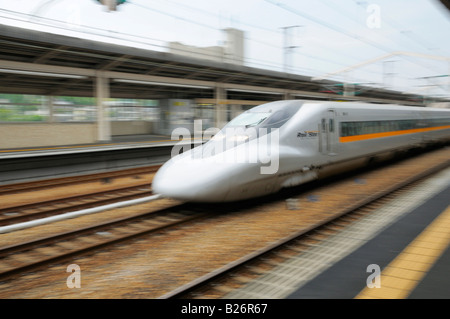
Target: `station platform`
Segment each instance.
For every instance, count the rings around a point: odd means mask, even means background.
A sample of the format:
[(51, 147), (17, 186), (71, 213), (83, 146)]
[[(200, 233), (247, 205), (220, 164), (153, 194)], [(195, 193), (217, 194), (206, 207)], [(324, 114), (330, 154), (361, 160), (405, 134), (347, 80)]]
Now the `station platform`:
[[(287, 298), (355, 298), (384, 299), (411, 298), (430, 299), (450, 298), (450, 277), (448, 273), (450, 266), (450, 251), (448, 244), (450, 237), (450, 222), (437, 221), (441, 226), (442, 236), (446, 236), (446, 244), (433, 245), (434, 239), (424, 239), (423, 232), (431, 229), (431, 223), (439, 217), (450, 219), (450, 186), (420, 206), (408, 213), (361, 247), (291, 294)], [(377, 285), (375, 278), (375, 269), (377, 265), (382, 272)], [(366, 284), (368, 279), (371, 287)]]
[(111, 141), (88, 144), (48, 146), (11, 149), (0, 149), (0, 185), (34, 181), (53, 178), (68, 177), (98, 173), (155, 165), (160, 165), (170, 159), (174, 146), (179, 144), (180, 148), (193, 147), (202, 142), (201, 140), (190, 139), (180, 140), (172, 140), (170, 136), (154, 135), (137, 135), (135, 136), (116, 136)]
[(450, 266), (450, 167), (405, 192), (394, 201), (381, 206), (374, 212), (356, 222), (351, 226), (302, 253), (289, 259), (277, 266), (273, 270), (225, 296), (225, 299), (392, 299), (450, 299), (450, 278), (448, 270)]
[(0, 149), (0, 159), (14, 158), (33, 157), (81, 153), (117, 150), (122, 150), (134, 148), (163, 147), (161, 146), (172, 146), (179, 142), (179, 141), (172, 140), (170, 136), (156, 135), (129, 135), (127, 136), (114, 136), (111, 141), (94, 143), (90, 144), (70, 145), (46, 146), (42, 146), (11, 149)]

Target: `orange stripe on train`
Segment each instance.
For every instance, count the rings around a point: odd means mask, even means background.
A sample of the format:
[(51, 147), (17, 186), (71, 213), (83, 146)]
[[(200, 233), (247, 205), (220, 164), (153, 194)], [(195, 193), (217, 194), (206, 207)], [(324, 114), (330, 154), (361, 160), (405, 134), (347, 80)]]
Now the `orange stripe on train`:
[(416, 129), (402, 130), (386, 132), (367, 134), (358, 135), (341, 137), (339, 141), (342, 143), (352, 142), (371, 139), (372, 139), (395, 136), (400, 135), (417, 133), (431, 131), (447, 129), (450, 129), (450, 125), (445, 126), (433, 127)]

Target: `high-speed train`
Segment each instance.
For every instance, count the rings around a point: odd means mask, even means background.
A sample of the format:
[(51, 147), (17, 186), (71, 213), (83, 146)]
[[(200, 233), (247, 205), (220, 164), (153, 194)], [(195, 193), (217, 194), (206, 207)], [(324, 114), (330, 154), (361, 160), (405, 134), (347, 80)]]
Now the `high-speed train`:
[(181, 154), (173, 157), (159, 169), (152, 183), (153, 191), (164, 196), (185, 201), (204, 202), (223, 202), (244, 200), (277, 192), (282, 188), (294, 186), (360, 166), (372, 161), (389, 157), (399, 152), (433, 143), (450, 141), (450, 110), (444, 109), (375, 104), (352, 102), (324, 102), (297, 100), (285, 100), (263, 104), (246, 111), (232, 120), (206, 143)]

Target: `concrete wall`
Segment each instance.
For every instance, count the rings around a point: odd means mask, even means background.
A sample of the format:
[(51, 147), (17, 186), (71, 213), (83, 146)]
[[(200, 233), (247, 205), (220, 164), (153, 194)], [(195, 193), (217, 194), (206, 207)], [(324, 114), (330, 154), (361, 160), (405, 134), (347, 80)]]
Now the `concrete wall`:
[(168, 44), (169, 52), (172, 53), (191, 57), (206, 60), (210, 60), (218, 62), (232, 63), (233, 64), (244, 65), (244, 32), (240, 30), (232, 28), (228, 28), (223, 30), (225, 32), (226, 38), (224, 46), (196, 47), (183, 44), (179, 42), (169, 42)]
[(171, 53), (177, 54), (199, 59), (205, 60), (209, 60), (219, 62), (223, 62), (224, 56), (224, 48), (219, 46), (203, 47), (198, 47), (186, 45), (179, 42), (169, 42), (168, 46)]
[(152, 134), (154, 129), (152, 122), (146, 121), (111, 121), (111, 136), (126, 135), (133, 135)]
[(15, 124), (5, 123), (0, 123), (0, 149), (22, 148), (31, 147), (48, 146), (67, 145), (93, 143), (97, 142), (97, 124), (93, 123), (19, 123)]
[(228, 28), (224, 30), (226, 33), (226, 40), (224, 50), (225, 50), (224, 55), (225, 55), (224, 62), (236, 64), (240, 65), (244, 65), (244, 32), (240, 30), (232, 28)]
[(159, 127), (154, 131), (158, 134), (170, 136), (175, 129), (180, 128), (185, 128), (189, 130), (192, 135), (193, 131), (194, 117), (193, 102), (192, 100), (182, 99), (163, 99), (159, 101), (161, 113), (161, 117), (159, 123)]
[(450, 108), (450, 102), (438, 102), (436, 103), (430, 103), (426, 106), (428, 107), (441, 108)]

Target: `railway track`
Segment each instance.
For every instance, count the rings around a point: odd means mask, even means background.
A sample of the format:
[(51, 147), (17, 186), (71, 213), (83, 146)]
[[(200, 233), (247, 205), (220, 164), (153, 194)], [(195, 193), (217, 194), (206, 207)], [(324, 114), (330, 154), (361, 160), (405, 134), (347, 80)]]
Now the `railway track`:
[(35, 240), (0, 248), (0, 281), (24, 271), (47, 265), (73, 256), (77, 256), (95, 251), (103, 247), (119, 243), (141, 236), (158, 232), (171, 227), (196, 219), (204, 217), (205, 213), (201, 214), (186, 210), (182, 210), (184, 206), (181, 204), (170, 208), (118, 219), (90, 226)]
[[(306, 185), (263, 200), (236, 204), (213, 206), (183, 205), (174, 207), (166, 211), (167, 216), (175, 217), (183, 211), (188, 214), (172, 223), (144, 228), (145, 224), (152, 224), (153, 217), (144, 222), (151, 214), (147, 212), (147, 217), (141, 216), (129, 222), (130, 228), (142, 228), (141, 231), (124, 235), (125, 242), (118, 236), (110, 242), (93, 242), (112, 233), (101, 225), (89, 226), (90, 237), (76, 235), (80, 242), (69, 236), (63, 245), (62, 239), (57, 239), (57, 244), (45, 244), (32, 249), (7, 247), (0, 262), (10, 260), (5, 265), (3, 283), (0, 279), (0, 297), (28, 296), (34, 298), (42, 296), (44, 290), (52, 297), (71, 296), (86, 298), (159, 298), (179, 298), (195, 296), (213, 281), (218, 288), (223, 284), (215, 281), (248, 263), (268, 254), (277, 247), (282, 247), (286, 256), (292, 253), (283, 246), (287, 243), (292, 246), (298, 237), (310, 236), (310, 242), (302, 242), (307, 245), (320, 243), (320, 237), (347, 225), (343, 219), (337, 222), (337, 218), (357, 219), (362, 212), (353, 211), (379, 198), (386, 196), (396, 188), (405, 186), (433, 172), (448, 166), (450, 149), (446, 148), (364, 172), (351, 175), (346, 178)], [(89, 271), (83, 273), (83, 281), (90, 283), (77, 292), (61, 286), (56, 278), (60, 278), (61, 267), (54, 263), (62, 262), (78, 264)], [(24, 264), (15, 272), (11, 269), (19, 265), (19, 260), (40, 259), (47, 259), (40, 265), (37, 261), (34, 266)], [(51, 253), (63, 248), (59, 246), (73, 246), (73, 252)], [(259, 272), (277, 262), (273, 261), (259, 267)], [(35, 274), (26, 271), (42, 265)], [(43, 251), (48, 257), (37, 257)], [(26, 293), (19, 289), (27, 285)], [(28, 286), (33, 277), (33, 287)], [(233, 276), (244, 280), (244, 276)], [(22, 273), (20, 277), (13, 275)]]
[[(253, 280), (259, 278), (268, 273), (274, 268), (293, 257), (299, 261), (311, 248), (319, 247), (329, 238), (354, 224), (388, 203), (392, 203), (398, 198), (412, 189), (434, 174), (450, 166), (450, 160), (444, 160), (442, 163), (415, 174), (398, 183), (394, 183), (388, 187), (380, 190), (372, 195), (355, 202), (339, 212), (294, 233), (278, 240), (262, 248), (229, 263), (209, 273), (163, 295), (159, 299), (165, 299), (244, 298), (251, 299), (264, 294), (245, 291), (241, 293), (233, 293)], [(299, 208), (296, 200), (288, 200), (286, 208), (295, 210)], [(260, 289), (267, 289), (264, 285), (276, 285), (272, 282), (267, 283), (254, 285)], [(275, 298), (270, 293), (264, 298)], [(284, 275), (274, 273), (274, 277)], [(290, 269), (290, 277), (294, 275)], [(281, 280), (279, 278), (273, 282)], [(271, 289), (276, 290), (273, 286)]]
[[(338, 233), (374, 212), (379, 208), (407, 192), (422, 182), (427, 176), (421, 178), (414, 178), (407, 184), (394, 187), (369, 199), (355, 205), (339, 215), (318, 224), (312, 225), (310, 229), (305, 229), (239, 259), (168, 293), (160, 297), (160, 299), (197, 299), (240, 298), (253, 299), (257, 294), (263, 295), (260, 292), (253, 294), (247, 292), (235, 293), (234, 292), (266, 274), (270, 274), (275, 267), (294, 258), (300, 259), (309, 252), (311, 248), (317, 248)], [(272, 299), (273, 295), (267, 294), (265, 298)], [(275, 276), (282, 276), (275, 272)]]
[(70, 196), (63, 199), (50, 200), (32, 204), (19, 205), (4, 209), (0, 209), (0, 227), (4, 226), (48, 217), (89, 208), (143, 197), (152, 195), (152, 191), (150, 186), (134, 186), (121, 189), (109, 191), (104, 191), (92, 194), (84, 195)]
[[(0, 195), (6, 208), (0, 209), (0, 228), (9, 228), (2, 226), (13, 225), (34, 220), (38, 220), (71, 212), (75, 212), (110, 204), (119, 203), (141, 198), (148, 198), (152, 196), (150, 174), (155, 173), (159, 166), (148, 167), (105, 173), (47, 180), (41, 182), (21, 183), (0, 187)], [(128, 239), (137, 233), (156, 231), (173, 224), (184, 218), (188, 220), (188, 216), (181, 214), (169, 216), (169, 212), (162, 210), (153, 214), (147, 213), (125, 217), (61, 233), (0, 248), (0, 278), (4, 278), (27, 269), (31, 269), (75, 254), (79, 254), (114, 242)], [(52, 193), (56, 192), (56, 199), (43, 200), (36, 203), (32, 199), (30, 204), (17, 205), (7, 200), (18, 194), (25, 197), (37, 194), (37, 199), (41, 193)], [(113, 184), (113, 180), (120, 179), (139, 180), (105, 187), (106, 191), (97, 186), (97, 191), (88, 190), (76, 195), (71, 195), (70, 191), (77, 188), (83, 189), (87, 183)], [(138, 220), (148, 227), (134, 227)], [(81, 240), (84, 244), (80, 245), (76, 244)], [(61, 196), (61, 192), (61, 188), (65, 195)], [(45, 253), (37, 253), (37, 251), (45, 251)], [(68, 241), (73, 243), (68, 245)]]
[(0, 227), (31, 220), (53, 216), (67, 212), (123, 201), (151, 195), (151, 179), (159, 166), (150, 166), (106, 173), (51, 179), (38, 182), (21, 183), (0, 186)]
[(108, 172), (93, 174), (48, 179), (36, 181), (13, 183), (4, 185), (0, 185), (0, 196), (4, 196), (9, 194), (13, 194), (49, 189), (57, 187), (78, 185), (84, 183), (97, 181), (103, 184), (110, 184), (115, 179), (123, 177), (133, 177), (140, 180), (142, 174), (153, 174), (159, 169), (160, 165), (154, 165), (152, 166), (142, 167)]

